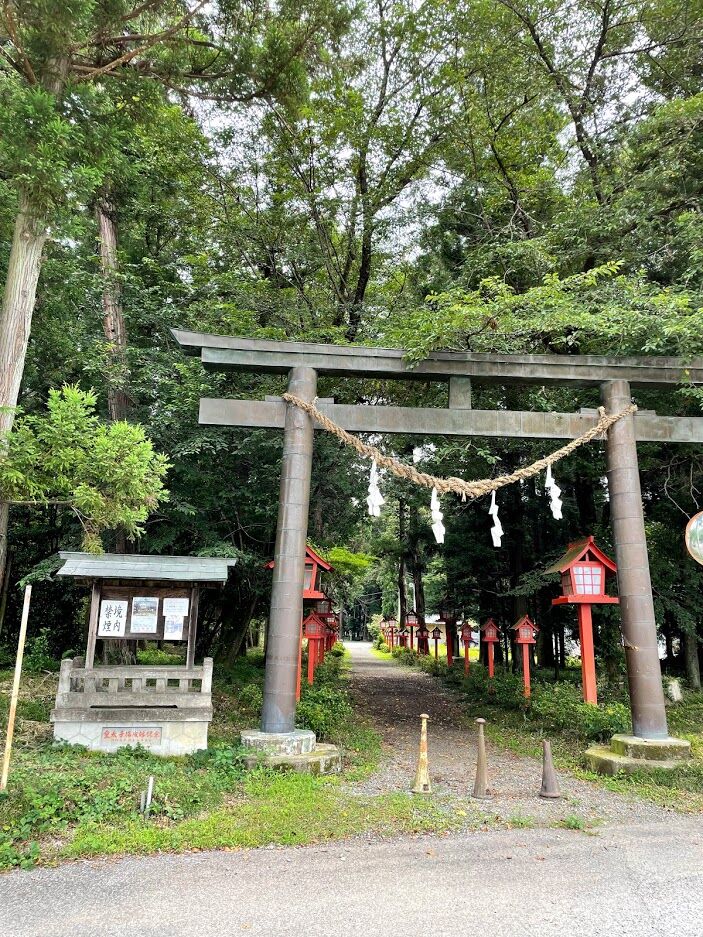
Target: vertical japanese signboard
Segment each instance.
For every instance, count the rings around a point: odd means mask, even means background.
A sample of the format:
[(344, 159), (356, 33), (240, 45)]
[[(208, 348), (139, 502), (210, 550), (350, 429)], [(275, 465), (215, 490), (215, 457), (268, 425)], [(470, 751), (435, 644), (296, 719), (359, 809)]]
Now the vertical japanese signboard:
[(98, 636), (107, 638), (124, 637), (126, 628), (128, 603), (126, 600), (102, 600), (100, 604), (100, 610), (98, 628)]

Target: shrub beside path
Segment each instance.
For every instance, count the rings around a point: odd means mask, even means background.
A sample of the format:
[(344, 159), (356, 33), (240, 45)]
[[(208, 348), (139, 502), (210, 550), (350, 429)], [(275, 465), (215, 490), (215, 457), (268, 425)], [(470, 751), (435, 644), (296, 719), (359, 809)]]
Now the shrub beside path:
[(550, 801), (538, 797), (541, 781), (541, 762), (488, 744), (489, 787), (495, 796), (493, 800), (484, 802), (471, 799), (476, 765), (475, 725), (454, 694), (429, 675), (376, 656), (368, 645), (350, 641), (347, 645), (351, 656), (350, 690), (358, 710), (378, 731), (384, 741), (381, 765), (373, 775), (354, 785), (354, 791), (362, 795), (409, 791), (414, 779), (418, 752), (420, 713), (429, 713), (429, 764), (434, 797), (451, 809), (464, 810), (475, 819), (477, 809), (491, 819), (518, 825), (524, 820), (526, 825), (547, 826), (563, 823), (568, 818), (584, 821), (584, 825), (625, 824), (665, 821), (671, 818), (674, 812), (648, 802), (613, 792), (593, 783), (560, 773), (562, 800)]

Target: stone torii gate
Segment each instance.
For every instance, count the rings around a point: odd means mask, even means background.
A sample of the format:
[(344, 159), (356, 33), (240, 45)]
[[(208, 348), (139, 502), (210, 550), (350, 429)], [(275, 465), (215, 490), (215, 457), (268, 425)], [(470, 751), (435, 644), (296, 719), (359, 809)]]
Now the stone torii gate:
[[(288, 392), (311, 403), (316, 397), (318, 374), (353, 378), (436, 381), (450, 385), (447, 408), (346, 405), (320, 399), (316, 405), (322, 413), (350, 432), (558, 439), (572, 439), (584, 433), (598, 422), (595, 409), (569, 413), (472, 410), (471, 383), (600, 386), (602, 402), (609, 414), (619, 413), (631, 403), (631, 388), (657, 388), (682, 382), (703, 383), (703, 360), (689, 362), (676, 358), (482, 354), (467, 352), (436, 352), (413, 367), (407, 364), (401, 349), (269, 341), (174, 330), (173, 335), (186, 353), (199, 356), (207, 369), (288, 374)], [(294, 728), (297, 668), (314, 432), (312, 417), (277, 397), (263, 400), (201, 399), (199, 420), (201, 424), (284, 429), (284, 443), (261, 733), (291, 733)], [(637, 441), (703, 443), (703, 418), (659, 416), (648, 410), (618, 420), (609, 430), (606, 443), (607, 472), (634, 735), (640, 740), (663, 740), (669, 738), (661, 677), (637, 460)]]

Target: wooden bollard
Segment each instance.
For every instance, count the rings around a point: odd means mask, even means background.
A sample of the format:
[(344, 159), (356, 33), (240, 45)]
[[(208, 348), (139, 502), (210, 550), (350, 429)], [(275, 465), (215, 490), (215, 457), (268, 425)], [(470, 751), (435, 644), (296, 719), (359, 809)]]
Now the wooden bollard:
[(484, 731), (484, 727), (486, 720), (482, 718), (477, 718), (476, 722), (478, 726), (477, 749), (477, 762), (475, 782), (472, 797), (476, 799), (487, 800), (492, 799), (492, 795), (488, 791), (487, 764)]
[(557, 777), (553, 763), (551, 751), (551, 743), (547, 740), (543, 740), (543, 767), (542, 784), (539, 796), (543, 798), (552, 799), (557, 799), (561, 797), (561, 794)]
[(421, 728), (418, 764), (413, 788), (412, 792), (418, 794), (426, 794), (431, 793), (431, 784), (429, 775), (428, 764), (427, 729), (427, 722), (430, 718), (428, 714), (421, 714)]

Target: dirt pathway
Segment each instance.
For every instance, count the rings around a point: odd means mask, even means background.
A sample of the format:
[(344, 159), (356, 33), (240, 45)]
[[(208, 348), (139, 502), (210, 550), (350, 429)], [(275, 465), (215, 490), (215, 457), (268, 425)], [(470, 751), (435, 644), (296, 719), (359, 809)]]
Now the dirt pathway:
[[(476, 760), (475, 727), (453, 695), (429, 675), (374, 656), (369, 645), (349, 642), (347, 646), (352, 658), (351, 691), (358, 708), (383, 738), (383, 758), (379, 770), (353, 788), (363, 794), (407, 791), (411, 787), (417, 763), (420, 713), (429, 713), (429, 763), (434, 795), (464, 807), (473, 788)], [(483, 811), (506, 820), (529, 818), (537, 825), (551, 825), (569, 816), (575, 816), (591, 824), (625, 824), (664, 821), (672, 817), (672, 812), (643, 801), (631, 799), (569, 776), (560, 776), (563, 798), (555, 802), (537, 797), (541, 782), (541, 762), (488, 745), (489, 786), (495, 795), (492, 801), (479, 803)]]

